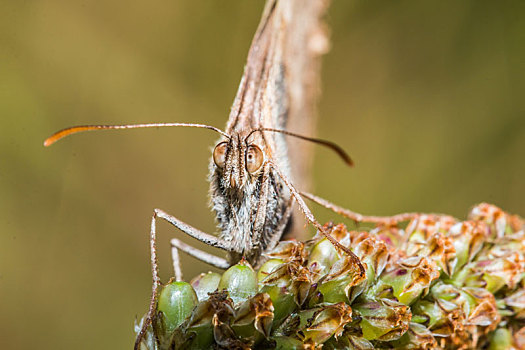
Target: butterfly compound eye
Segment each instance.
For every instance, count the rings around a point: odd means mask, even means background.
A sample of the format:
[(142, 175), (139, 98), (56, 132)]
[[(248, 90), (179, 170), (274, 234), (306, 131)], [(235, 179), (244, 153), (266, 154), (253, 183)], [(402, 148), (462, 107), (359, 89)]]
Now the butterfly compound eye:
[(254, 145), (250, 145), (247, 149), (246, 154), (246, 167), (247, 171), (251, 174), (253, 174), (259, 170), (262, 166), (264, 161), (264, 155), (260, 148)]
[(213, 159), (216, 166), (222, 169), (224, 168), (226, 159), (226, 155), (228, 144), (227, 142), (220, 142), (215, 148), (213, 152)]

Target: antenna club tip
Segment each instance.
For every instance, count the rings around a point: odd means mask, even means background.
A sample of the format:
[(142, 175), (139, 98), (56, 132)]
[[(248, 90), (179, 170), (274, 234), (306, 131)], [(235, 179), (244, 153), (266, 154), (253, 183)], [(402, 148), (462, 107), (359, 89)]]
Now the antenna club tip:
[(45, 140), (43, 144), (45, 146), (43, 147), (48, 147), (53, 144), (53, 141), (48, 138), (48, 139)]

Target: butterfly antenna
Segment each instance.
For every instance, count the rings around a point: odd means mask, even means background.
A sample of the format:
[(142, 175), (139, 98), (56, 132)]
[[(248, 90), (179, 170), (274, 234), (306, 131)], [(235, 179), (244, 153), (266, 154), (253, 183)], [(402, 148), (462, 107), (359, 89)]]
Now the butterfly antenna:
[(245, 139), (246, 141), (254, 132), (264, 131), (275, 132), (298, 138), (304, 140), (318, 144), (326, 147), (332, 150), (337, 153), (340, 158), (349, 166), (353, 166), (354, 164), (351, 158), (340, 146), (333, 142), (327, 140), (309, 137), (284, 130), (279, 129), (267, 128), (259, 128), (252, 131)]
[(102, 130), (129, 129), (144, 128), (176, 127), (189, 127), (202, 128), (212, 130), (224, 136), (229, 139), (230, 137), (227, 133), (215, 127), (203, 124), (183, 123), (147, 123), (145, 124), (136, 124), (114, 125), (86, 125), (69, 127), (61, 130), (55, 133), (44, 141), (44, 146), (48, 147), (54, 143), (67, 136), (87, 131)]

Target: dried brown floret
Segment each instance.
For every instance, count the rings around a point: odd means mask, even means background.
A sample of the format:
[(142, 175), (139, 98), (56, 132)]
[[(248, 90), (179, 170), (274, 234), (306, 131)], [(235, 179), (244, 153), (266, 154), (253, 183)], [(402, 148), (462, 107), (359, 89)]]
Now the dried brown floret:
[(232, 325), (233, 326), (242, 326), (254, 324), (255, 329), (266, 337), (269, 337), (274, 316), (274, 308), (270, 296), (266, 293), (259, 293), (244, 303), (236, 310)]
[(309, 340), (317, 344), (322, 344), (333, 336), (337, 339), (342, 333), (346, 324), (352, 320), (352, 310), (350, 306), (343, 302), (340, 303), (323, 306), (317, 309), (312, 316), (307, 322), (305, 329), (302, 330), (301, 335), (304, 342)]

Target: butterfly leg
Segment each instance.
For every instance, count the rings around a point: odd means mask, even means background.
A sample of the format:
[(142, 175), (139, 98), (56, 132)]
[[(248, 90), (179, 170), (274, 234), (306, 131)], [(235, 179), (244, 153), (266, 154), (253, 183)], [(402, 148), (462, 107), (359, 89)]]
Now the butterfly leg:
[(358, 279), (365, 279), (365, 270), (359, 258), (348, 248), (339, 243), (335, 238), (330, 235), (316, 219), (304, 201), (299, 193), (284, 174), (275, 166), (272, 162), (273, 168), (289, 189), (293, 198), (297, 201), (299, 208), (303, 213), (306, 217), (307, 221), (313, 225), (337, 248), (348, 255), (352, 259), (359, 270), (359, 274)]
[(274, 234), (276, 235), (272, 236), (267, 246), (266, 251), (268, 251), (272, 249), (278, 244), (282, 237), (285, 229), (291, 216), (294, 200), (292, 196), (289, 201), (286, 207), (285, 212), (281, 221), (275, 231), (279, 233), (280, 234)]
[(158, 266), (158, 262), (156, 246), (156, 218), (157, 214), (155, 212), (151, 220), (150, 240), (150, 244), (152, 271), (153, 282), (152, 283), (152, 295), (150, 301), (149, 309), (147, 314), (142, 323), (142, 327), (136, 339), (134, 346), (134, 350), (138, 350), (143, 339), (149, 326), (151, 325), (156, 308), (156, 304), (158, 293), (158, 289), (161, 283), (159, 275)]
[(230, 245), (222, 241), (215, 236), (208, 234), (197, 229), (189, 225), (159, 209), (155, 209), (155, 215), (153, 216), (163, 219), (171, 224), (183, 232), (192, 237), (207, 245), (228, 251), (231, 251)]
[[(158, 209), (155, 209), (151, 222), (150, 239), (151, 260), (153, 281), (152, 286), (152, 294), (148, 312), (143, 322), (141, 330), (136, 340), (134, 349), (138, 350), (148, 328), (151, 324), (155, 314), (158, 291), (161, 284), (158, 267), (158, 262), (156, 244), (156, 222), (157, 218), (161, 218), (167, 221), (188, 235), (208, 245), (229, 251), (228, 247), (216, 237), (203, 232)], [(212, 255), (192, 247), (176, 239), (171, 240), (172, 248), (172, 254), (175, 278), (178, 281), (182, 279), (182, 273), (178, 251), (179, 249), (191, 255), (204, 262), (222, 269), (227, 269), (230, 265), (226, 260)]]
[[(223, 242), (214, 236), (203, 232), (193, 227), (170, 215), (159, 209), (155, 209), (155, 216), (168, 222), (188, 235), (210, 246), (222, 249), (228, 251), (230, 251), (229, 245)], [(204, 262), (221, 269), (227, 269), (230, 265), (226, 260), (213, 255), (193, 247), (177, 239), (171, 239), (172, 253), (174, 248), (182, 251)], [(174, 263), (174, 270), (180, 269), (180, 266), (176, 267), (175, 262)], [(178, 251), (174, 254), (178, 255)]]
[(181, 266), (179, 253), (179, 249), (175, 246), (174, 247), (172, 243), (172, 250), (171, 248), (172, 257), (172, 261), (174, 273), (175, 280), (178, 281), (182, 281), (183, 279), (182, 271)]
[[(178, 239), (173, 238), (170, 242), (172, 246), (172, 249), (179, 250), (179, 249), (189, 255), (193, 256), (193, 257), (217, 268), (225, 270), (231, 266), (229, 262), (225, 259), (215, 256), (206, 252), (193, 247), (183, 242)], [(178, 268), (180, 269), (180, 265)]]
[(363, 215), (341, 207), (334, 204), (324, 199), (309, 193), (301, 192), (301, 196), (310, 200), (344, 217), (351, 219), (357, 223), (362, 222), (367, 222), (388, 225), (410, 220), (421, 215), (418, 213), (404, 213), (391, 216), (369, 216)]

